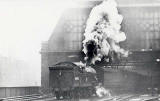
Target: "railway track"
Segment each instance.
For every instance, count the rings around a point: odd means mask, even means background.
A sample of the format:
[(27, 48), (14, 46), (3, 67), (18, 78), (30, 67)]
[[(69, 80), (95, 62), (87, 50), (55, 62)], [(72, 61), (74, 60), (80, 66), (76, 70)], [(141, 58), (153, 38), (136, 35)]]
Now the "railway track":
[(152, 96), (144, 97), (140, 95), (119, 95), (121, 96), (116, 96), (108, 100), (109, 99), (103, 100), (100, 101), (159, 101), (160, 96), (159, 98), (159, 96)]
[(105, 98), (98, 101), (128, 101), (125, 99), (128, 99), (136, 95), (122, 94), (124, 95), (114, 96), (110, 98), (106, 98), (105, 100)]
[(159, 101), (160, 96), (153, 96), (155, 97), (152, 96), (144, 97), (140, 95), (136, 94), (137, 95), (124, 94), (123, 95), (115, 96), (109, 98), (105, 98), (92, 100), (87, 100), (90, 101)]
[(0, 101), (33, 101), (38, 99), (42, 99), (45, 98), (45, 95), (38, 94), (34, 94), (32, 95), (18, 96), (10, 97), (4, 98), (0, 98)]
[(117, 97), (119, 98), (114, 101), (127, 101), (132, 98), (138, 95), (123, 95), (119, 97)]
[(140, 100), (136, 100), (136, 101), (159, 101), (158, 99), (160, 98), (159, 96), (155, 97), (157, 96), (153, 97), (149, 96), (147, 97), (143, 97), (139, 95), (125, 94), (122, 95), (110, 97), (108, 98), (109, 97), (104, 98), (106, 97), (102, 98), (96, 98), (80, 99), (69, 99), (57, 100), (54, 98), (49, 98), (48, 96), (36, 95), (31, 95), (23, 96), (23, 97), (21, 96), (12, 98), (12, 97), (1, 100), (4, 101), (133, 101), (131, 100), (135, 101), (136, 98), (137, 99), (139, 99)]

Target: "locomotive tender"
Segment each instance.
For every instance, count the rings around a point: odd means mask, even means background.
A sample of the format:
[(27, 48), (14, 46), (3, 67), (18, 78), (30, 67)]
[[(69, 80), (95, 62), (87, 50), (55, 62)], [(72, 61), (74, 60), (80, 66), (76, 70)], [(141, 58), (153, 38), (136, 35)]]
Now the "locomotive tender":
[(95, 84), (96, 86), (98, 82), (97, 78), (97, 74), (91, 73), (84, 71), (84, 68), (81, 68), (75, 64), (71, 62), (61, 62), (53, 66), (49, 67), (50, 73), (50, 87), (52, 88), (55, 95), (57, 99), (59, 99), (64, 98), (62, 99), (74, 98), (89, 97), (95, 94)]

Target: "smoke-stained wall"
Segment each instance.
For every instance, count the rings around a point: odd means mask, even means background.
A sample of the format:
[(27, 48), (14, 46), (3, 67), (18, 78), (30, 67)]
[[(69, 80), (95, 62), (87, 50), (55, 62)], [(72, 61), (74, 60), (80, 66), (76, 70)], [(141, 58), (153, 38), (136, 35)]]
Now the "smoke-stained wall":
[[(81, 52), (82, 48), (82, 43), (84, 30), (86, 25), (85, 24), (91, 10), (91, 7), (81, 7), (83, 8), (79, 8), (69, 9), (63, 13), (52, 35), (48, 41), (42, 49), (41, 53), (42, 55), (42, 86), (45, 89), (49, 88), (49, 71), (48, 67), (62, 61), (70, 61), (74, 62), (76, 61), (83, 60), (83, 56)], [(126, 32), (127, 40), (119, 45), (122, 47), (131, 51), (138, 51), (152, 49), (156, 51), (160, 50), (160, 10), (160, 6), (146, 6), (142, 5), (144, 6), (120, 6), (118, 7), (119, 11), (124, 17), (124, 19), (122, 23), (122, 31)], [(140, 78), (138, 77), (132, 78), (135, 76), (131, 76), (131, 78), (128, 78), (128, 82), (132, 82), (132, 80), (136, 80), (136, 78)], [(124, 82), (122, 81), (124, 80), (120, 81), (118, 82)]]
[[(159, 13), (160, 6), (152, 7), (145, 6), (143, 7), (126, 7), (120, 6), (119, 9), (120, 15), (121, 13), (124, 17), (122, 24), (122, 28), (121, 30), (125, 32), (127, 36), (127, 41), (123, 42), (122, 47), (124, 47), (130, 50), (135, 50), (148, 49), (152, 48), (154, 50), (159, 50), (160, 48), (160, 43), (159, 45), (160, 39), (160, 11)], [(66, 11), (65, 12), (61, 17), (60, 21), (59, 22), (54, 30), (54, 32), (49, 40), (49, 50), (51, 51), (60, 52), (64, 52), (81, 51), (82, 47), (82, 39), (83, 39), (82, 35), (83, 35), (86, 24), (87, 19), (89, 15), (91, 8), (73, 8), (75, 9), (70, 9)]]
[(56, 28), (55, 28), (53, 33), (48, 42), (49, 42), (49, 51), (60, 52), (67, 52), (80, 51), (82, 47), (82, 39), (83, 39), (82, 35), (84, 32), (85, 24), (88, 17), (88, 15), (90, 11), (90, 9), (78, 8), (72, 8), (74, 9), (69, 9), (65, 11), (64, 12), (61, 16), (61, 18), (57, 24)]
[(155, 6), (147, 5), (149, 6), (140, 7), (142, 6), (132, 7), (126, 7), (120, 8), (120, 11), (124, 17), (123, 23), (122, 26), (122, 31), (123, 29), (125, 33), (126, 31), (127, 36), (126, 47), (131, 50), (135, 50), (148, 49), (152, 48), (154, 50), (160, 50), (160, 15), (160, 5)]

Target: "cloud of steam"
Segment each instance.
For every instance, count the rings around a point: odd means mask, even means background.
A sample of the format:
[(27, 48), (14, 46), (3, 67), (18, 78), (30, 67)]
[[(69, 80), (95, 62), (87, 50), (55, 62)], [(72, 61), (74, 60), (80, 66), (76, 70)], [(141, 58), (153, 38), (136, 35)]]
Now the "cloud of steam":
[(86, 72), (94, 73), (95, 75), (96, 71), (96, 70), (90, 66), (86, 66), (85, 69)]
[(119, 46), (118, 43), (126, 40), (125, 32), (120, 31), (121, 27), (122, 19), (123, 21), (123, 16), (119, 14), (118, 15), (117, 4), (114, 0), (106, 0), (101, 3), (101, 4), (94, 7), (91, 11), (89, 17), (87, 21), (87, 25), (84, 34), (85, 38), (83, 41), (83, 51), (85, 54), (86, 55), (85, 60), (89, 62), (91, 64), (95, 64), (96, 61), (102, 61), (100, 60), (104, 57), (106, 57), (111, 53), (109, 52), (113, 52), (121, 54), (124, 56), (126, 56), (128, 55), (128, 51), (126, 51)]
[(96, 70), (90, 66), (86, 66), (86, 63), (82, 63), (81, 61), (79, 62), (74, 63), (77, 65), (82, 69), (83, 68), (85, 72), (87, 72), (91, 73), (96, 74)]
[(96, 88), (96, 93), (98, 97), (105, 97), (103, 96), (111, 97), (111, 95), (110, 90), (106, 89), (102, 86), (101, 85), (100, 83), (99, 85), (98, 85), (94, 88)]

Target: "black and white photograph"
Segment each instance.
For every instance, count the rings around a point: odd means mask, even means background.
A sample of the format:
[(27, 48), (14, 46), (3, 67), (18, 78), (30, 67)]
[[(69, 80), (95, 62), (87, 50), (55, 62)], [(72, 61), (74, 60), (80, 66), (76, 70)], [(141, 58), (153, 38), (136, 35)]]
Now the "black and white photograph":
[(160, 101), (160, 0), (0, 0), (0, 101)]

